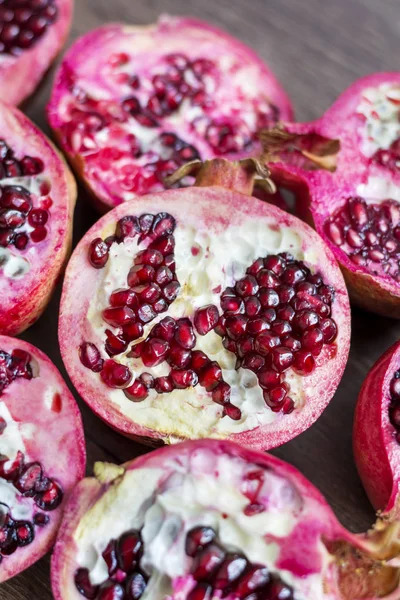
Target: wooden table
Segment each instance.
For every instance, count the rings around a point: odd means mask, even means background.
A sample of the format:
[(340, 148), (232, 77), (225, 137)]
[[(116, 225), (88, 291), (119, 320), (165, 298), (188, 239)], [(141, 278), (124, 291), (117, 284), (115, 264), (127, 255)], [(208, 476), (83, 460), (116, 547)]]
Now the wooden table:
[[(285, 0), (154, 0), (139, 3), (132, 0), (76, 0), (76, 11), (71, 40), (91, 29), (111, 20), (145, 24), (154, 21), (160, 12), (192, 15), (208, 20), (226, 29), (256, 49), (272, 68), (293, 100), (299, 121), (317, 118), (349, 84), (362, 75), (376, 71), (398, 69), (398, 31), (400, 16), (398, 0), (337, 0), (333, 2)], [(351, 437), (354, 406), (361, 383), (371, 365), (400, 335), (400, 324), (354, 309), (351, 356), (343, 379), (330, 406), (312, 428), (295, 440), (274, 451), (276, 455), (294, 464), (324, 493), (342, 523), (353, 531), (363, 530), (373, 522), (374, 514), (361, 486), (353, 461)], [(84, 417), (87, 440), (89, 474), (94, 460), (124, 461), (147, 451), (146, 447), (127, 440), (113, 432), (97, 419), (78, 397)], [(47, 556), (21, 575), (0, 586), (0, 600), (50, 600), (49, 561)], [(57, 292), (43, 318), (22, 337), (46, 351), (64, 373), (57, 344), (57, 321), (59, 297)], [(49, 96), (53, 72), (26, 106), (26, 113), (47, 132), (44, 109)], [(75, 241), (79, 240), (97, 217), (86, 202), (84, 191), (80, 190), (75, 223)]]

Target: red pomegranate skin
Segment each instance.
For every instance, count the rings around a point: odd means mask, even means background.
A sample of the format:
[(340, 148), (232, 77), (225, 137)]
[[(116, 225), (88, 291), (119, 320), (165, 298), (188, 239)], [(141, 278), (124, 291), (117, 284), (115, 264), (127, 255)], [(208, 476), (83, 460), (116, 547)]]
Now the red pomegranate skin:
[[(227, 491), (231, 483), (230, 477), (239, 478), (256, 467), (258, 478), (278, 477), (261, 500), (264, 510), (273, 510), (275, 521), (285, 514), (295, 515), (296, 525), (281, 536), (273, 538), (276, 545), (276, 554), (265, 553), (265, 565), (273, 569), (274, 577), (281, 577), (284, 583), (292, 576), (291, 585), (281, 598), (306, 597), (310, 600), (373, 600), (379, 597), (394, 600), (398, 597), (398, 591), (392, 591), (396, 586), (396, 569), (387, 568), (387, 581), (383, 571), (379, 582), (379, 573), (383, 566), (375, 562), (377, 582), (368, 570), (375, 568), (370, 560), (371, 542), (368, 536), (351, 534), (340, 525), (326, 501), (316, 488), (292, 466), (268, 454), (251, 451), (227, 441), (199, 440), (162, 448), (126, 463), (120, 467), (98, 463), (96, 467), (96, 477), (86, 478), (76, 486), (68, 504), (52, 558), (51, 573), (53, 594), (56, 600), (78, 600), (82, 597), (75, 586), (74, 579), (78, 569), (82, 566), (78, 543), (85, 539), (85, 517), (87, 526), (87, 513), (96, 509), (96, 504), (108, 493), (110, 510), (114, 502), (123, 507), (122, 494), (129, 492), (123, 480), (135, 471), (146, 469), (146, 479), (153, 478), (152, 470), (158, 470), (156, 492), (149, 500), (149, 508), (168, 487), (168, 475), (180, 468), (185, 477), (190, 473), (195, 477), (224, 477)], [(172, 593), (168, 597), (174, 600), (193, 597), (188, 595), (195, 584), (190, 573), (191, 559), (186, 559), (179, 577), (171, 580)], [(176, 542), (171, 547), (158, 544), (158, 554), (152, 553), (152, 562), (159, 560), (161, 565), (166, 552), (175, 552)], [(234, 520), (235, 507), (229, 504), (222, 518)], [(263, 589), (260, 597), (276, 600), (279, 596), (270, 595), (271, 588)], [(252, 541), (256, 544), (257, 537), (267, 535), (263, 529), (253, 530)], [(131, 500), (126, 517), (127, 525), (130, 520), (131, 511), (140, 509)], [(225, 466), (224, 475), (214, 469), (216, 464)], [(245, 554), (245, 550), (233, 543), (234, 552)], [(230, 600), (238, 598), (235, 592), (223, 594)], [(237, 527), (246, 529), (245, 521), (238, 518)], [(212, 510), (220, 514), (221, 502), (216, 509), (211, 500)], [(92, 522), (96, 531), (101, 525), (101, 520)], [(282, 483), (281, 492), (275, 491), (278, 480)], [(310, 575), (314, 579), (315, 587), (309, 588)], [(182, 528), (190, 528), (183, 515)], [(138, 528), (142, 527), (140, 518), (135, 521)], [(215, 572), (209, 580), (213, 587)], [(175, 514), (179, 514), (179, 508), (174, 504)], [(323, 549), (327, 556), (326, 561), (322, 559)], [(245, 586), (239, 581), (238, 591)], [(123, 525), (118, 522), (118, 533)], [(206, 511), (207, 503), (200, 506)], [(179, 485), (179, 476), (174, 485)], [(118, 535), (115, 530), (110, 535)], [(245, 540), (245, 536), (236, 539)]]
[(15, 158), (20, 161), (27, 155), (43, 161), (43, 169), (38, 175), (22, 177), (15, 179), (0, 179), (0, 186), (4, 187), (12, 182), (24, 187), (29, 186), (30, 182), (38, 186), (44, 185), (47, 191), (41, 196), (34, 194), (31, 199), (35, 208), (45, 208), (48, 212), (48, 221), (45, 226), (47, 235), (42, 241), (34, 243), (31, 239), (24, 249), (17, 249), (15, 245), (10, 245), (5, 249), (11, 252), (13, 257), (29, 265), (29, 270), (21, 277), (11, 277), (6, 275), (6, 265), (0, 266), (0, 278), (2, 294), (2, 300), (0, 304), (0, 334), (16, 335), (25, 330), (39, 318), (50, 299), (60, 273), (63, 268), (71, 247), (72, 237), (72, 220), (76, 197), (76, 183), (65, 162), (49, 141), (35, 125), (16, 108), (1, 104), (0, 109), (1, 118), (0, 129), (0, 136), (14, 153)]
[(385, 518), (392, 520), (399, 519), (398, 497), (399, 487), (398, 463), (400, 454), (400, 446), (395, 436), (397, 431), (391, 422), (389, 413), (391, 400), (390, 387), (394, 375), (400, 365), (400, 342), (395, 342), (378, 360), (370, 370), (361, 388), (356, 408), (353, 434), (354, 454), (359, 473), (367, 493), (375, 509), (382, 511)]
[(73, 10), (73, 0), (55, 0), (54, 4), (57, 8), (57, 15), (55, 21), (48, 26), (44, 34), (35, 41), (30, 48), (24, 49), (16, 55), (3, 53), (0, 56), (0, 97), (13, 105), (19, 105), (34, 92), (51, 64), (60, 51), (68, 36), (72, 22)]
[[(287, 123), (283, 125), (283, 131), (304, 136), (304, 149), (309, 150), (307, 143), (307, 136), (321, 136), (327, 140), (338, 140), (339, 148), (334, 161), (337, 169), (332, 173), (324, 169), (309, 169), (312, 163), (300, 157), (298, 152), (290, 155), (282, 151), (281, 158), (275, 156), (272, 170), (276, 181), (293, 189), (297, 195), (297, 214), (312, 224), (330, 247), (342, 269), (349, 289), (351, 299), (360, 306), (375, 313), (396, 318), (400, 318), (400, 281), (381, 272), (374, 273), (364, 265), (355, 265), (344, 250), (332, 242), (326, 231), (328, 220), (345, 202), (348, 198), (360, 196), (370, 202), (376, 200), (393, 199), (399, 204), (400, 169), (395, 166), (390, 168), (364, 152), (362, 148), (363, 138), (361, 133), (364, 123), (364, 116), (356, 112), (366, 90), (387, 85), (397, 89), (400, 84), (400, 72), (389, 72), (370, 75), (357, 81), (344, 91), (320, 119), (307, 123)], [(369, 193), (364, 193), (368, 185), (374, 179), (381, 188), (377, 193), (371, 185)], [(397, 99), (393, 101), (397, 105)]]
[[(0, 350), (11, 354), (13, 350), (21, 350), (30, 354), (33, 378), (18, 377), (5, 388), (0, 395), (2, 415), (9, 413), (11, 420), (3, 431), (3, 437), (7, 432), (8, 427), (17, 425), (25, 446), (25, 464), (38, 461), (42, 466), (45, 475), (61, 486), (63, 493), (62, 503), (54, 510), (44, 511), (34, 510), (50, 517), (48, 524), (42, 527), (36, 527), (34, 541), (25, 547), (19, 547), (11, 556), (2, 556), (0, 567), (0, 582), (5, 581), (21, 572), (38, 560), (52, 547), (59, 527), (64, 507), (75, 484), (84, 477), (86, 458), (85, 441), (81, 416), (76, 402), (55, 366), (43, 352), (24, 341), (0, 335)], [(3, 442), (0, 446), (1, 453), (7, 452)], [(0, 502), (5, 500), (0, 495)]]
[[(93, 343), (100, 349), (103, 360), (108, 358), (103, 349), (105, 341), (95, 333), (92, 323), (86, 318), (90, 303), (97, 296), (104, 271), (92, 267), (88, 260), (89, 245), (97, 238), (105, 238), (114, 233), (117, 221), (127, 215), (155, 214), (161, 211), (171, 214), (177, 221), (177, 231), (181, 226), (190, 227), (218, 238), (228, 227), (238, 226), (245, 220), (261, 221), (279, 236), (281, 231), (290, 228), (301, 241), (301, 251), (312, 270), (320, 273), (324, 280), (336, 290), (336, 298), (332, 306), (332, 317), (338, 325), (338, 337), (331, 346), (325, 346), (317, 361), (315, 371), (300, 380), (301, 389), (296, 399), (296, 409), (290, 414), (278, 413), (273, 421), (244, 431), (219, 433), (216, 425), (211, 435), (226, 436), (240, 444), (257, 449), (267, 449), (283, 444), (307, 429), (319, 416), (332, 398), (342, 375), (348, 355), (350, 332), (350, 318), (348, 298), (341, 274), (330, 251), (312, 229), (296, 218), (267, 203), (249, 197), (244, 201), (244, 195), (216, 187), (202, 188), (193, 188), (173, 190), (143, 197), (118, 207), (98, 221), (84, 237), (76, 248), (67, 268), (61, 303), (59, 326), (59, 340), (62, 357), (70, 377), (79, 394), (97, 415), (122, 434), (139, 439), (146, 443), (170, 443), (192, 435), (189, 430), (184, 434), (177, 433), (171, 425), (160, 423), (159, 427), (142, 426), (124, 412), (132, 409), (132, 404), (121, 394), (119, 398), (125, 408), (121, 408), (110, 396), (112, 390), (101, 380), (98, 372), (92, 372), (83, 365), (79, 357), (79, 349), (82, 343)], [(198, 418), (200, 408), (189, 409), (194, 424)], [(198, 429), (196, 437), (208, 437), (207, 432)], [(178, 305), (179, 295), (171, 309)], [(179, 314), (179, 308), (177, 316), (192, 316), (188, 314)], [(107, 294), (112, 292), (112, 288), (107, 288)], [(188, 284), (181, 281), (183, 287)]]
[[(189, 18), (164, 15), (153, 25), (144, 27), (119, 24), (106, 25), (90, 32), (77, 41), (66, 55), (57, 75), (48, 107), (48, 121), (56, 137), (77, 173), (92, 193), (96, 206), (102, 213), (136, 196), (164, 190), (164, 176), (192, 158), (208, 159), (218, 155), (233, 159), (255, 155), (261, 150), (256, 133), (259, 128), (283, 119), (292, 119), (291, 104), (272, 72), (251, 49), (226, 33), (206, 23)], [(192, 91), (184, 91), (170, 113), (159, 116), (145, 108), (154, 93), (153, 76), (163, 76), (168, 67), (168, 56), (183, 56), (190, 61), (212, 61), (211, 75), (204, 75), (213, 81), (204, 106), (199, 107)], [(193, 151), (179, 158), (160, 142), (160, 135), (173, 133)], [(136, 106), (139, 98), (142, 113), (158, 123), (140, 128), (134, 116), (123, 108), (123, 102), (134, 101)], [(220, 128), (226, 125), (230, 142), (224, 132), (219, 144), (214, 142), (208, 126), (215, 123)], [(197, 84), (191, 70), (186, 79), (194, 90)], [(92, 119), (91, 123), (82, 128), (82, 118)], [(164, 168), (157, 158), (162, 155)], [(249, 81), (256, 89), (249, 89)], [(237, 104), (231, 100), (237, 96)]]

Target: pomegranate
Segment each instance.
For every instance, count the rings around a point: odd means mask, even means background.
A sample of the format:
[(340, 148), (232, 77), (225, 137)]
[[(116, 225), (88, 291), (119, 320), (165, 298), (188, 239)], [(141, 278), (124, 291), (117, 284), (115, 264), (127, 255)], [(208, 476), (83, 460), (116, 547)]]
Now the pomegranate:
[(6, 98), (8, 103), (18, 105), (32, 94), (61, 48), (68, 35), (72, 19), (73, 0), (3, 0), (0, 4), (0, 95), (2, 99)]
[(295, 217), (244, 193), (251, 193), (255, 171), (262, 172), (261, 166), (253, 159), (235, 163), (218, 158), (204, 164), (196, 163), (184, 168), (175, 179), (197, 169), (197, 186), (148, 195), (121, 205), (100, 220), (81, 240), (68, 266), (61, 301), (59, 340), (64, 363), (77, 390), (95, 413), (121, 433), (153, 442), (157, 440), (167, 442), (196, 437), (229, 437), (244, 445), (265, 449), (282, 444), (308, 428), (319, 416), (337, 389), (347, 358), (350, 332), (348, 296), (339, 268), (319, 236)]
[(0, 104), (0, 278), (1, 292), (0, 315), (0, 333), (13, 335), (18, 334), (36, 321), (46, 307), (66, 258), (71, 244), (73, 211), (76, 197), (76, 186), (70, 171), (46, 138), (26, 117), (15, 108)]
[(264, 132), (264, 141), (274, 176), (280, 185), (292, 188), (297, 194), (299, 215), (311, 221), (332, 250), (341, 266), (353, 300), (363, 308), (388, 316), (400, 318), (400, 109), (400, 73), (382, 73), (363, 78), (352, 85), (318, 121), (302, 124), (285, 124), (281, 129)]
[(399, 520), (398, 496), (399, 492), (398, 460), (400, 455), (400, 420), (399, 416), (400, 402), (400, 341), (387, 350), (371, 369), (362, 386), (356, 407), (354, 429), (354, 452), (358, 469), (365, 488), (370, 499), (375, 508), (383, 512), (384, 518), (388, 520)]
[(398, 598), (399, 569), (381, 560), (394, 549), (389, 526), (385, 537), (378, 532), (357, 536), (349, 533), (339, 524), (323, 497), (296, 469), (275, 457), (242, 448), (228, 441), (198, 440), (160, 449), (120, 466), (96, 463), (95, 477), (82, 480), (75, 489), (68, 503), (52, 559), (52, 586), (55, 600), (169, 598), (173, 600), (204, 600), (214, 598), (257, 600), (350, 600), (384, 598), (394, 600)]
[(164, 178), (187, 161), (199, 158), (206, 159), (216, 156), (238, 158), (259, 152), (257, 131), (274, 123), (279, 119), (290, 119), (292, 114), (290, 102), (272, 73), (251, 50), (227, 34), (205, 23), (189, 18), (164, 16), (153, 26), (107, 25), (89, 33), (76, 42), (67, 54), (57, 76), (48, 108), (49, 123), (72, 164), (94, 195), (98, 208), (103, 212), (138, 195), (164, 190)]
[(60, 522), (65, 503), (74, 485), (84, 476), (85, 464), (85, 442), (80, 414), (75, 401), (54, 365), (40, 350), (21, 340), (0, 336), (0, 582), (7, 580), (27, 568), (45, 554), (53, 544)]

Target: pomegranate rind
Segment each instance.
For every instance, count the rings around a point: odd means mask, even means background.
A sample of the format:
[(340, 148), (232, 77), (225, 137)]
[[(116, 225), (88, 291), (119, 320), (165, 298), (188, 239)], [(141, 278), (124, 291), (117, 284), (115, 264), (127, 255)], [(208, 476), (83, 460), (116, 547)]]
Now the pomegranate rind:
[(53, 202), (47, 227), (49, 231), (46, 239), (38, 244), (29, 243), (25, 251), (19, 251), (12, 247), (12, 251), (18, 256), (26, 257), (30, 263), (30, 270), (20, 279), (7, 278), (0, 272), (2, 291), (2, 301), (0, 305), (0, 334), (17, 335), (34, 323), (41, 315), (49, 302), (58, 278), (70, 252), (72, 243), (72, 222), (77, 193), (75, 181), (66, 163), (43, 133), (25, 116), (18, 109), (0, 103), (1, 122), (0, 127), (0, 135), (13, 149), (17, 157), (28, 155), (40, 157), (45, 164), (44, 176), (51, 184), (50, 196)]
[[(88, 158), (80, 153), (75, 153), (67, 142), (61, 128), (64, 123), (63, 113), (70, 92), (71, 80), (85, 78), (85, 63), (92, 69), (94, 60), (98, 72), (105, 55), (105, 48), (109, 49), (115, 45), (116, 52), (123, 46), (122, 41), (128, 38), (133, 57), (140, 56), (140, 46), (144, 45), (144, 61), (146, 61), (145, 53), (153, 53), (155, 47), (160, 56), (168, 52), (182, 52), (182, 40), (186, 40), (184, 50), (190, 55), (195, 52), (196, 46), (191, 43), (196, 37), (207, 53), (207, 45), (220, 46), (226, 58), (231, 54), (242, 59), (249, 68), (257, 69), (259, 74), (258, 80), (259, 96), (264, 96), (279, 109), (281, 119), (290, 120), (294, 117), (290, 100), (272, 72), (253, 50), (223, 31), (204, 22), (195, 19), (163, 15), (154, 25), (144, 26), (133, 26), (125, 24), (110, 24), (91, 31), (75, 42), (65, 56), (56, 76), (51, 98), (47, 108), (48, 120), (57, 141), (67, 155), (69, 161), (77, 175), (84, 183), (90, 192), (95, 208), (103, 213), (124, 201), (121, 194), (112, 193), (100, 179), (90, 174)], [(197, 146), (203, 160), (213, 158), (212, 148), (198, 135), (189, 134), (188, 123), (180, 123), (184, 130), (175, 132)], [(106, 97), (112, 99), (114, 93), (110, 83), (101, 78), (98, 85), (105, 86)], [(239, 159), (247, 156), (248, 152), (244, 152), (225, 157)], [(146, 36), (154, 40), (150, 49), (149, 42), (143, 42)], [(135, 192), (129, 191), (129, 199), (135, 196)], [(132, 52), (139, 45), (136, 55)], [(164, 189), (160, 183), (158, 191)], [(212, 58), (211, 54), (206, 58)]]
[(2, 55), (0, 65), (0, 98), (7, 98), (7, 102), (13, 105), (19, 105), (34, 92), (51, 64), (58, 54), (66, 41), (71, 27), (73, 15), (73, 0), (57, 0), (58, 15), (56, 21), (50, 25), (44, 35), (29, 49), (25, 50), (18, 56)]
[(358, 470), (365, 489), (375, 509), (382, 511), (383, 516), (391, 520), (398, 517), (399, 513), (398, 499), (399, 489), (399, 471), (400, 447), (395, 438), (395, 430), (390, 420), (389, 414), (390, 396), (390, 384), (394, 374), (399, 369), (400, 361), (400, 342), (397, 342), (382, 355), (370, 370), (361, 388), (356, 407), (355, 414), (353, 437), (354, 454)]
[[(64, 495), (61, 505), (49, 513), (50, 521), (45, 527), (35, 529), (35, 539), (30, 545), (17, 549), (15, 553), (3, 558), (0, 567), (0, 583), (5, 581), (23, 571), (47, 553), (54, 543), (66, 503), (73, 488), (85, 475), (86, 455), (86, 446), (81, 415), (76, 402), (58, 370), (46, 355), (37, 348), (26, 342), (0, 335), (0, 349), (9, 353), (14, 349), (19, 349), (29, 353), (33, 359), (34, 377), (30, 381), (19, 377), (8, 386), (1, 396), (1, 402), (5, 404), (13, 419), (20, 423), (29, 423), (36, 426), (34, 437), (24, 439), (26, 451), (30, 462), (40, 461), (47, 475), (62, 485)], [(53, 411), (51, 400), (57, 395), (55, 405)]]
[(331, 241), (324, 230), (326, 219), (350, 197), (362, 195), (357, 190), (358, 185), (366, 184), (369, 177), (378, 177), (387, 182), (388, 198), (390, 198), (390, 184), (400, 186), (400, 172), (394, 173), (363, 155), (359, 147), (360, 137), (357, 130), (361, 125), (356, 113), (364, 90), (386, 84), (400, 85), (400, 72), (385, 72), (360, 78), (344, 92), (319, 120), (307, 123), (285, 123), (282, 128), (288, 132), (301, 135), (314, 133), (328, 139), (339, 140), (341, 149), (337, 156), (335, 172), (330, 173), (321, 169), (308, 171), (298, 166), (280, 162), (270, 163), (276, 181), (288, 186), (298, 193), (298, 214), (310, 222), (329, 246), (342, 269), (351, 299), (362, 308), (389, 317), (400, 318), (400, 285), (389, 276), (373, 275), (365, 268), (357, 266), (351, 261), (348, 255)]
[(265, 226), (293, 228), (301, 238), (304, 252), (310, 251), (313, 261), (307, 260), (309, 267), (320, 272), (326, 283), (332, 285), (336, 291), (332, 315), (338, 326), (338, 336), (331, 349), (321, 354), (321, 360), (313, 373), (303, 378), (305, 399), (303, 405), (288, 415), (278, 414), (274, 422), (248, 431), (232, 434), (229, 439), (248, 447), (265, 450), (283, 444), (301, 433), (314, 423), (329, 403), (341, 379), (348, 356), (350, 335), (349, 302), (344, 280), (332, 254), (318, 235), (305, 223), (273, 206), (256, 199), (216, 187), (204, 188), (195, 187), (149, 195), (119, 206), (97, 222), (78, 244), (67, 267), (61, 302), (59, 326), (59, 340), (62, 357), (70, 377), (79, 394), (97, 415), (119, 432), (129, 437), (138, 438), (145, 443), (172, 443), (180, 439), (171, 431), (161, 431), (144, 427), (127, 418), (109, 398), (110, 389), (101, 380), (99, 375), (86, 369), (79, 359), (78, 348), (85, 340), (101, 344), (100, 340), (93, 340), (93, 327), (87, 318), (88, 308), (102, 275), (100, 270), (93, 269), (88, 262), (88, 251), (91, 241), (99, 236), (104, 238), (114, 232), (117, 221), (125, 215), (140, 215), (148, 212), (154, 214), (162, 210), (176, 216), (179, 229), (179, 215), (184, 215), (181, 223), (210, 231), (240, 224), (246, 218), (264, 219)]

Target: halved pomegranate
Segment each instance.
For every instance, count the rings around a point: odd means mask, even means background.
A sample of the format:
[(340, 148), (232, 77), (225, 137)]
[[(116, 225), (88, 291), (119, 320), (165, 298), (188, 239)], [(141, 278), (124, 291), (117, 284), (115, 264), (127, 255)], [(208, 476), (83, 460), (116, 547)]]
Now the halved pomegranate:
[(60, 522), (65, 503), (74, 485), (84, 476), (85, 464), (85, 442), (80, 414), (75, 401), (54, 365), (40, 350), (21, 340), (0, 336), (0, 582), (5, 581), (28, 567), (46, 553), (53, 544)]
[(199, 158), (206, 159), (216, 156), (238, 158), (259, 152), (258, 130), (276, 123), (278, 119), (290, 119), (292, 114), (290, 102), (272, 73), (250, 49), (224, 32), (203, 22), (188, 18), (164, 16), (153, 26), (107, 25), (89, 33), (75, 43), (66, 56), (57, 76), (48, 109), (49, 123), (72, 164), (94, 195), (97, 205), (103, 212), (138, 195), (164, 190), (164, 178), (187, 161)]
[(11, 104), (17, 105), (32, 94), (63, 45), (68, 35), (71, 26), (73, 7), (73, 0), (3, 0), (0, 4), (0, 97)]
[(350, 326), (348, 298), (342, 275), (331, 254), (317, 234), (304, 223), (273, 206), (223, 187), (234, 186), (244, 192), (251, 190), (254, 176), (254, 162), (231, 163), (217, 158), (199, 169), (197, 187), (151, 194), (121, 205), (99, 221), (81, 240), (67, 268), (61, 304), (59, 338), (63, 360), (76, 389), (95, 412), (119, 432), (148, 441), (171, 441), (196, 437), (229, 437), (245, 445), (265, 449), (282, 444), (311, 426), (332, 398), (343, 372), (349, 348)]
[(0, 281), (1, 291), (0, 314), (0, 333), (15, 335), (27, 328), (38, 319), (47, 305), (71, 245), (73, 211), (76, 198), (76, 184), (67, 166), (44, 135), (17, 109), (0, 104)]
[(75, 489), (67, 507), (52, 560), (52, 588), (56, 600), (113, 599), (168, 598), (172, 600), (208, 600), (222, 598), (229, 600), (354, 600), (383, 598), (394, 600), (398, 598), (399, 571), (382, 559), (389, 556), (393, 540), (376, 532), (363, 536), (350, 535), (338, 522), (321, 494), (294, 468), (272, 456), (247, 450), (226, 441), (201, 440), (158, 450), (120, 466), (96, 463), (95, 477), (82, 480)]
[(400, 422), (400, 342), (397, 342), (377, 361), (368, 374), (362, 386), (356, 407), (354, 429), (354, 450), (357, 466), (365, 488), (370, 499), (375, 508), (381, 510), (385, 520), (399, 520), (400, 514), (399, 500)]
[(341, 266), (353, 300), (363, 308), (388, 316), (400, 318), (400, 73), (382, 73), (363, 78), (346, 90), (321, 119), (311, 123), (299, 124), (284, 124), (281, 129), (265, 132), (264, 139), (272, 170), (277, 182), (298, 192), (299, 214), (312, 222), (317, 230), (331, 248)]

